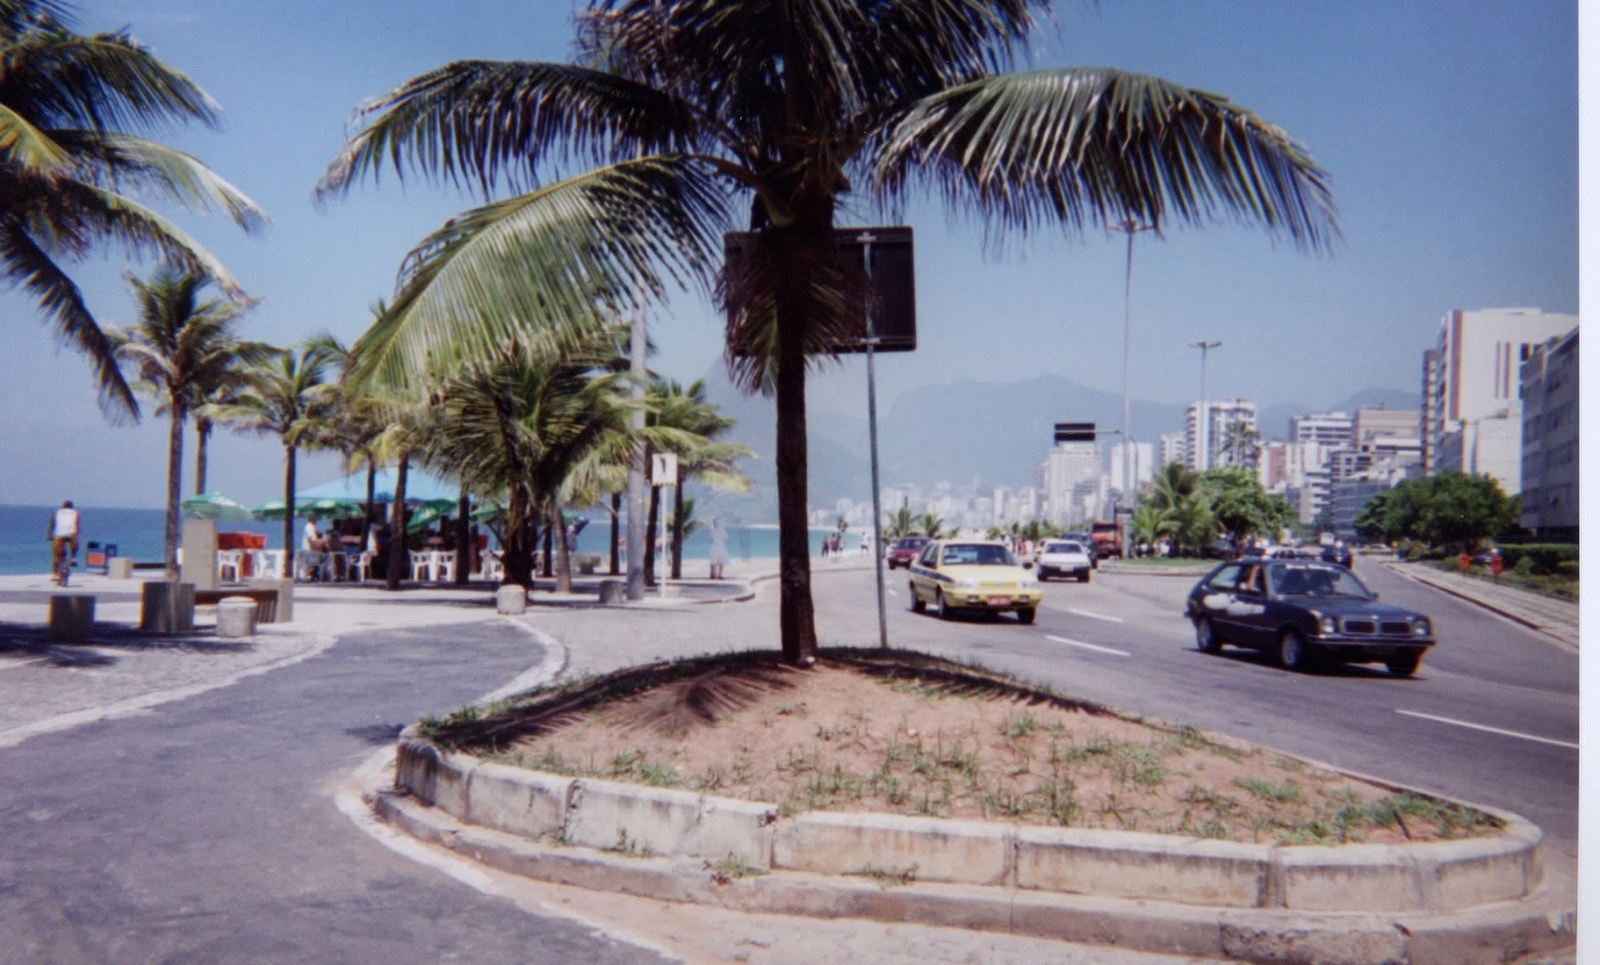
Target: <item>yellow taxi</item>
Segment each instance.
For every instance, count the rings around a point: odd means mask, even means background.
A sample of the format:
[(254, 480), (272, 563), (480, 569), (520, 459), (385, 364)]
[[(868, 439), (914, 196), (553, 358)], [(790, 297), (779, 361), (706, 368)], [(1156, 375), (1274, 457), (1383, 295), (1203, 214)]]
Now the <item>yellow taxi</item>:
[(1042, 598), (1042, 590), (1029, 565), (1020, 565), (1006, 544), (989, 541), (942, 540), (929, 543), (909, 566), (911, 607), (914, 612), (923, 613), (931, 603), (938, 615), (948, 620), (955, 611), (966, 610), (1016, 613), (1020, 622), (1031, 625)]

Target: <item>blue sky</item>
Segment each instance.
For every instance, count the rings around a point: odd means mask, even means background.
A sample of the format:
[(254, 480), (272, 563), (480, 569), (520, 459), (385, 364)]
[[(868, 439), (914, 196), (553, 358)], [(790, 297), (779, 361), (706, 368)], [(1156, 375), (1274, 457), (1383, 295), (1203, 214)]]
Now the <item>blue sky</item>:
[[(1254, 228), (1228, 224), (1139, 236), (1134, 263), (1134, 396), (1175, 403), (1197, 396), (1198, 355), (1187, 342), (1223, 339), (1208, 372), (1212, 395), (1324, 405), (1366, 388), (1417, 389), (1421, 357), (1442, 314), (1453, 308), (1528, 306), (1576, 314), (1578, 303), (1578, 46), (1575, 2), (1459, 0), (1284, 3), (1273, 0), (1108, 0), (1062, 5), (1055, 26), (1040, 33), (1033, 64), (1118, 65), (1218, 92), (1274, 121), (1303, 142), (1332, 175), (1345, 240), (1331, 256), (1308, 256)], [(387, 176), (319, 209), (311, 187), (345, 139), (354, 107), (419, 73), (456, 58), (567, 59), (573, 7), (567, 3), (191, 0), (83, 3), (76, 24), (84, 32), (130, 26), (132, 34), (209, 90), (227, 115), (221, 131), (181, 130), (166, 139), (194, 153), (264, 206), (272, 226), (249, 238), (219, 218), (180, 218), (262, 302), (243, 325), (248, 336), (286, 344), (323, 329), (352, 340), (367, 324), (369, 303), (390, 293), (397, 264), (413, 243), (472, 200), (450, 189)], [(1123, 244), (1120, 237), (1042, 235), (986, 253), (981, 228), (914, 200), (905, 219), (917, 229), (920, 350), (880, 361), (880, 405), (909, 387), (970, 378), (1007, 382), (1055, 372), (1100, 389), (1122, 390)], [(50, 502), (66, 496), (101, 505), (159, 505), (164, 483), (164, 420), (118, 429), (102, 423), (85, 361), (55, 346), (31, 302), (13, 292), (0, 293), (10, 344), (0, 359), (0, 465), (0, 503)], [(701, 298), (686, 294), (652, 319), (658, 369), (683, 380), (702, 376), (720, 357), (721, 320)], [(219, 439), (212, 487), (252, 502), (281, 491), (280, 449), (268, 440)], [(102, 322), (132, 321), (120, 254), (74, 269)], [(854, 411), (864, 406), (862, 365), (852, 361), (812, 382), (812, 406)], [(301, 477), (310, 485), (337, 472), (330, 458), (309, 461)], [(880, 213), (854, 207), (851, 223), (882, 223)]]

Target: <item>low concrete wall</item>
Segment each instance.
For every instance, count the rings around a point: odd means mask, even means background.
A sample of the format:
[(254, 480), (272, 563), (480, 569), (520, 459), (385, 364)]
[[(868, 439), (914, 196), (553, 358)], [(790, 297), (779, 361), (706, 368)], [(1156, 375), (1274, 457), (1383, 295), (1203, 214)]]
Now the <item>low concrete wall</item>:
[(437, 747), (408, 730), (399, 744), (395, 786), (465, 822), (509, 833), (633, 855), (699, 858), (711, 863), (729, 860), (756, 869), (776, 869), (839, 875), (881, 874), (929, 882), (1013, 887), (1038, 891), (1164, 901), (1211, 908), (1272, 908), (1311, 912), (1451, 912), (1525, 898), (1540, 885), (1539, 828), (1514, 815), (1500, 813), (1508, 828), (1496, 837), (1402, 845), (1271, 846), (1162, 835), (857, 813), (810, 812), (780, 821), (775, 805), (593, 779), (565, 777), (491, 763)]

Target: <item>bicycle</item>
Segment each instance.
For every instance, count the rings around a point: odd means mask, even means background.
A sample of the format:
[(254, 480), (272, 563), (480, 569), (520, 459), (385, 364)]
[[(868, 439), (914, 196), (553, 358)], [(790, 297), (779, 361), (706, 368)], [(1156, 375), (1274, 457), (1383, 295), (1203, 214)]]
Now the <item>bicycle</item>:
[(53, 578), (53, 582), (62, 587), (68, 586), (71, 568), (75, 559), (75, 550), (70, 549), (70, 541), (63, 539), (55, 541), (54, 552), (55, 560)]

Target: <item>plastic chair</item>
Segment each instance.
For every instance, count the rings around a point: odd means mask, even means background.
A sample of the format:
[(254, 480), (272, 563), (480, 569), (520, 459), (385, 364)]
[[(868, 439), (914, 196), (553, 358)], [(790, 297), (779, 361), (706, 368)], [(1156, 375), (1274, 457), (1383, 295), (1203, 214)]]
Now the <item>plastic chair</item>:
[(241, 578), (243, 551), (239, 550), (218, 550), (217, 558), (218, 579), (230, 582), (239, 582)]
[(346, 579), (364, 583), (367, 579), (372, 557), (370, 553), (346, 552), (345, 557)]
[(412, 581), (432, 581), (434, 572), (434, 552), (411, 552), (410, 557), (410, 577)]
[(504, 573), (501, 555), (498, 551), (485, 551), (481, 554), (479, 578), (487, 580), (500, 581), (503, 577)]
[(280, 579), (284, 577), (284, 553), (280, 550), (262, 550), (250, 550), (253, 560), (252, 568), (256, 575), (264, 577)]
[(439, 582), (453, 582), (456, 569), (456, 552), (451, 551), (447, 552), (439, 552), (432, 554), (434, 558), (433, 562), (434, 578)]

